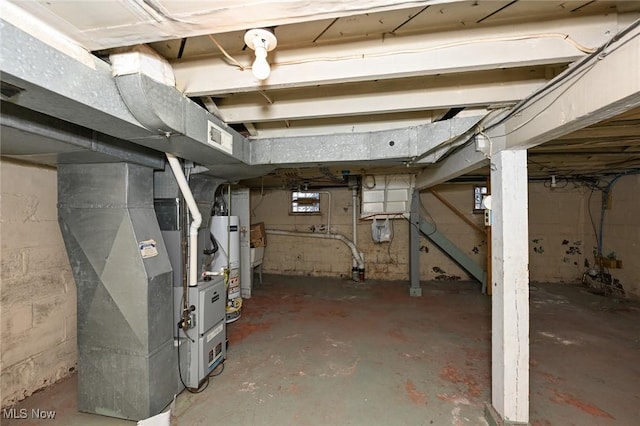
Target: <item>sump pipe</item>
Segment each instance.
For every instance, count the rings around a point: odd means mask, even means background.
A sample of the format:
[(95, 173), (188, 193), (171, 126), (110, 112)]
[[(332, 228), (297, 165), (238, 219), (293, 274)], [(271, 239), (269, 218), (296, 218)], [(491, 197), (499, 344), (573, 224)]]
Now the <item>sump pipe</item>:
[(179, 161), (173, 154), (166, 153), (169, 164), (175, 177), (181, 192), (187, 204), (192, 220), (189, 230), (189, 286), (196, 286), (198, 281), (197, 266), (197, 254), (198, 230), (202, 222), (202, 218)]
[(352, 253), (353, 258), (355, 259), (360, 269), (364, 269), (364, 262), (359, 253), (356, 247), (353, 242), (344, 236), (340, 234), (314, 233), (279, 230), (266, 229), (267, 234), (277, 235), (292, 236), (312, 238), (329, 239), (333, 239), (341, 241), (348, 246)]

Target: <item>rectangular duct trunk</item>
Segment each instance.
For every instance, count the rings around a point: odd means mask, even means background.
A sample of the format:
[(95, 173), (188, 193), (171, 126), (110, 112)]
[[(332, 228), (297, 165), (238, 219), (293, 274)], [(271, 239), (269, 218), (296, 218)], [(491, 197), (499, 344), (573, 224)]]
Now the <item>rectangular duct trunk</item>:
[(61, 164), (58, 168), (59, 220), (77, 287), (78, 320), (79, 382), (78, 406), (80, 411), (134, 420), (146, 418), (159, 413), (181, 389), (177, 374), (177, 356), (173, 341), (172, 270), (153, 206), (153, 169), (128, 163), (103, 164)]

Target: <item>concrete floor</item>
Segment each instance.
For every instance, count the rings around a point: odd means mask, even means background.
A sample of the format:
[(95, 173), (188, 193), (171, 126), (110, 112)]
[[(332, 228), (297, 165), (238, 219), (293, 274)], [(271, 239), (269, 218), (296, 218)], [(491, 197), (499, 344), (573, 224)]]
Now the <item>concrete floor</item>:
[[(483, 406), (490, 398), (490, 298), (480, 294), (478, 284), (457, 282), (423, 283), (423, 298), (410, 298), (406, 283), (370, 281), (360, 284), (338, 279), (266, 276), (251, 300), (246, 300), (242, 319), (229, 326), (230, 347), (224, 373), (212, 379), (207, 391), (196, 395), (184, 392), (178, 397), (173, 424), (182, 425), (329, 425), (484, 425)], [(640, 420), (640, 303), (594, 295), (581, 286), (568, 284), (537, 284), (531, 286), (531, 425), (633, 425)], [(76, 376), (29, 397), (15, 408), (56, 410), (55, 420), (45, 422), (51, 425), (130, 425), (135, 423), (76, 412)], [(2, 424), (24, 426), (41, 422), (3, 419)]]

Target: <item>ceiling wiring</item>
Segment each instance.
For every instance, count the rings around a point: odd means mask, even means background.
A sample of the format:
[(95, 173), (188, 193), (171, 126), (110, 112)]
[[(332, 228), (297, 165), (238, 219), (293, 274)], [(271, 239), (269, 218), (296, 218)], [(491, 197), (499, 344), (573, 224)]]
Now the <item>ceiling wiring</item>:
[(261, 90), (257, 92), (261, 95), (261, 96), (265, 98), (269, 105), (271, 105), (275, 102), (263, 91)]
[[(552, 38), (560, 39), (567, 42), (580, 52), (588, 54), (594, 53), (596, 49), (587, 47), (579, 43), (568, 34), (564, 33), (538, 33), (513, 36), (497, 37), (469, 40), (465, 40), (433, 46), (421, 48), (389, 51), (373, 53), (365, 53), (336, 56), (332, 56), (312, 57), (304, 59), (299, 59), (287, 61), (277, 61), (272, 64), (280, 67), (308, 63), (321, 62), (330, 62), (360, 59), (375, 58), (399, 55), (421, 53), (477, 44), (500, 42), (506, 42)], [(243, 71), (250, 68), (250, 66), (244, 66), (237, 60), (230, 55), (217, 41), (211, 34), (209, 37), (214, 43), (225, 57), (232, 63), (229, 64), (239, 68)]]
[(329, 57), (319, 57), (277, 62), (278, 66), (296, 65), (305, 63), (318, 62), (325, 62), (340, 61), (354, 59), (363, 59), (407, 54), (420, 53), (470, 45), (495, 42), (506, 42), (535, 39), (552, 38), (558, 38), (565, 41), (583, 53), (589, 54), (595, 52), (595, 49), (584, 46), (571, 37), (569, 34), (561, 33), (538, 33), (536, 34), (530, 34), (514, 36), (497, 37), (469, 40), (465, 40), (433, 46), (421, 48), (389, 51), (365, 54), (357, 54)]
[[(579, 81), (581, 77), (595, 66), (598, 62), (592, 62), (590, 66), (581, 70), (579, 74), (575, 74), (571, 77), (575, 77), (574, 81), (569, 84), (555, 96), (551, 99), (549, 103), (536, 113), (522, 123), (505, 133), (495, 137), (504, 137), (516, 132), (528, 124), (549, 109), (550, 106), (554, 104), (557, 100)], [(485, 132), (481, 132), (481, 134)]]
[[(503, 122), (519, 112), (531, 106), (534, 101), (548, 92), (552, 90), (559, 84), (563, 82), (581, 69), (586, 64), (596, 58), (602, 58), (602, 55), (607, 55), (616, 50), (617, 48), (605, 54), (605, 50), (611, 45), (618, 42), (624, 36), (635, 29), (640, 25), (640, 19), (638, 19), (612, 37), (604, 44), (589, 55), (581, 59), (565, 72), (559, 75), (546, 85), (521, 101), (505, 116), (495, 123), (485, 129), (487, 131)], [(638, 36), (638, 33), (630, 38), (631, 41)]]
[(228, 53), (223, 47), (215, 38), (214, 36), (210, 34), (209, 37), (212, 41), (226, 58), (234, 65), (238, 67), (242, 71), (249, 68), (244, 66), (237, 60)]
[[(612, 52), (606, 49), (617, 43), (625, 36), (640, 26), (640, 19), (638, 19), (615, 35), (606, 43), (553, 80), (549, 83), (520, 102), (506, 114), (493, 123), (485, 127), (477, 126), (477, 130), (462, 143), (439, 158), (436, 162), (440, 162), (453, 154), (459, 150), (473, 143), (478, 135), (482, 133), (486, 133), (490, 130), (496, 127), (515, 115), (531, 107), (540, 100), (542, 95), (552, 90), (561, 83), (573, 78), (576, 78), (546, 105), (539, 111), (530, 118), (505, 134), (494, 136), (495, 137), (503, 137), (513, 133), (528, 124), (547, 110), (552, 105), (568, 90), (574, 85), (605, 56)], [(639, 32), (629, 38), (634, 39), (640, 35)], [(488, 121), (486, 115), (480, 123)], [(617, 46), (611, 51), (615, 51), (619, 47)], [(622, 42), (626, 44), (629, 40)], [(457, 138), (455, 142), (461, 138)]]

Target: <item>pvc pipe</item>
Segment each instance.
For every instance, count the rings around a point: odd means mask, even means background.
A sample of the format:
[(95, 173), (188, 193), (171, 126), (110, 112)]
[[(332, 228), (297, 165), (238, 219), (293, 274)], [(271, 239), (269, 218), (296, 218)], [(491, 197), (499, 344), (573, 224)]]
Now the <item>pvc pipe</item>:
[(360, 269), (364, 269), (364, 262), (361, 257), (356, 247), (353, 242), (344, 236), (340, 234), (327, 234), (319, 233), (299, 232), (293, 231), (277, 230), (267, 229), (265, 233), (275, 235), (294, 236), (312, 238), (331, 239), (340, 240), (348, 246), (352, 253), (353, 258), (355, 259)]
[(189, 231), (189, 286), (197, 286), (198, 279), (197, 268), (197, 254), (198, 230), (202, 222), (202, 218), (179, 161), (173, 154), (166, 153), (167, 159), (175, 177), (182, 194), (186, 202), (192, 218)]

